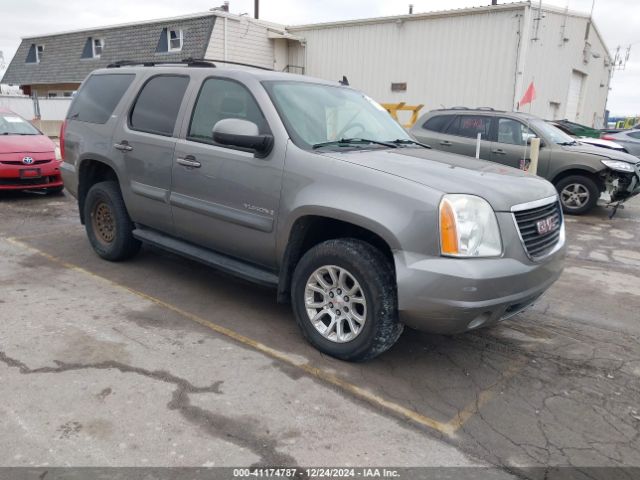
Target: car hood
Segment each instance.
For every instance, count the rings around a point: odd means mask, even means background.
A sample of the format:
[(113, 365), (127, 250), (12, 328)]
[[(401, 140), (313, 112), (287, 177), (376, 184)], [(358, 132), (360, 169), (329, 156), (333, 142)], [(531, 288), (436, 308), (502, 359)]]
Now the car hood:
[(486, 161), (449, 153), (419, 148), (398, 148), (386, 150), (370, 150), (339, 152), (329, 152), (324, 154), (335, 159), (356, 164), (419, 183), (443, 193), (456, 193), (477, 195), (487, 200), (496, 211), (510, 211), (511, 206), (553, 196), (557, 193), (552, 184), (542, 178), (517, 169)]
[(624, 148), (619, 144), (612, 141), (597, 139), (586, 137), (581, 137), (576, 140), (587, 145), (599, 146), (607, 148), (617, 149), (621, 150)]
[(638, 158), (627, 153), (610, 149), (606, 149), (597, 146), (584, 144), (579, 144), (575, 145), (565, 145), (559, 147), (563, 150), (579, 153), (599, 156), (605, 158), (627, 162), (635, 165), (638, 162)]
[(9, 153), (24, 153), (24, 154), (40, 152), (55, 152), (55, 144), (45, 135), (0, 135), (0, 154)]

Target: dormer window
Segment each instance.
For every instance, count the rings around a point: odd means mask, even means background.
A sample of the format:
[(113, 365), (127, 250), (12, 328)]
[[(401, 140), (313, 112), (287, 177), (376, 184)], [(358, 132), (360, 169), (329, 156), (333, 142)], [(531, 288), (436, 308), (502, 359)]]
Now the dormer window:
[(42, 59), (44, 51), (44, 46), (42, 45), (31, 44), (25, 63), (39, 63)]
[(167, 36), (168, 34), (168, 51), (172, 52), (173, 51), (181, 51), (183, 44), (183, 34), (182, 30), (174, 29), (168, 29)]
[(161, 31), (156, 49), (156, 53), (161, 54), (181, 51), (183, 47), (183, 32), (181, 29), (169, 28), (165, 27)]
[(95, 38), (93, 39), (92, 40), (92, 54), (93, 58), (99, 59), (101, 56), (104, 46), (104, 39), (99, 38)]
[(104, 38), (88, 37), (86, 40), (81, 56), (82, 59), (100, 59), (104, 48)]

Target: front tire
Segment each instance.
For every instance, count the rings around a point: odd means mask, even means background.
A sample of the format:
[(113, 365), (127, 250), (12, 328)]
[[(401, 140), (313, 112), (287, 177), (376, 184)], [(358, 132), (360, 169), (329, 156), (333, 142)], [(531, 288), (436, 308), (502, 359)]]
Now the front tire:
[(594, 180), (584, 175), (573, 175), (560, 179), (555, 186), (558, 191), (564, 214), (581, 215), (587, 213), (595, 207), (600, 196), (600, 190)]
[(355, 239), (337, 239), (323, 242), (306, 252), (297, 265), (292, 280), (292, 304), (296, 320), (304, 336), (312, 345), (325, 354), (347, 361), (364, 361), (374, 358), (390, 348), (397, 340), (404, 329), (398, 319), (396, 286), (393, 268), (390, 261), (378, 250), (366, 242)]
[(101, 258), (111, 261), (118, 261), (130, 258), (138, 252), (141, 245), (139, 241), (133, 237), (132, 233), (134, 226), (127, 212), (118, 184), (112, 181), (107, 181), (94, 184), (88, 192), (84, 205), (85, 228), (92, 247)]

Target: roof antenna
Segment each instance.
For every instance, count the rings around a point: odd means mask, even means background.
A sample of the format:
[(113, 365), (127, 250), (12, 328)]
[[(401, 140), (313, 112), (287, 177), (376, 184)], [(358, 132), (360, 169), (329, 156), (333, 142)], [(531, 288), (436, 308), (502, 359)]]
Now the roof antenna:
[(346, 76), (344, 74), (341, 81), (340, 79), (339, 82), (339, 83), (344, 86), (349, 86), (349, 82)]

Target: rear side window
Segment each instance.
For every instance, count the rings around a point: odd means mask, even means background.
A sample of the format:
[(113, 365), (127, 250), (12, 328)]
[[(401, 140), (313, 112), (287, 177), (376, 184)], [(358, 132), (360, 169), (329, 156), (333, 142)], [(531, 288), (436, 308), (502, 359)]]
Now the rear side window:
[(528, 141), (537, 135), (519, 121), (508, 118), (499, 118), (498, 123), (497, 142), (514, 145), (526, 145)]
[(135, 75), (131, 74), (106, 74), (91, 76), (82, 87), (70, 107), (67, 118), (90, 123), (102, 124), (106, 123), (134, 79)]
[(216, 78), (210, 78), (204, 82), (194, 108), (188, 134), (190, 140), (208, 143), (213, 143), (212, 136), (212, 129), (217, 122), (223, 119), (233, 118), (251, 121), (257, 125), (261, 134), (269, 133), (269, 129), (265, 118), (263, 114), (251, 93), (241, 84), (231, 80)]
[(471, 138), (477, 138), (478, 133), (480, 133), (483, 139), (489, 139), (491, 126), (491, 117), (470, 115), (459, 115), (447, 129), (448, 134)]
[(426, 121), (423, 125), (424, 129), (436, 132), (444, 132), (446, 128), (451, 121), (453, 117), (452, 115), (439, 115), (434, 117), (433, 117)]
[(189, 82), (189, 76), (160, 75), (152, 78), (143, 85), (130, 115), (130, 127), (135, 130), (167, 136), (172, 136), (182, 100)]
[(632, 132), (628, 134), (631, 137), (636, 139), (640, 139), (640, 132)]

